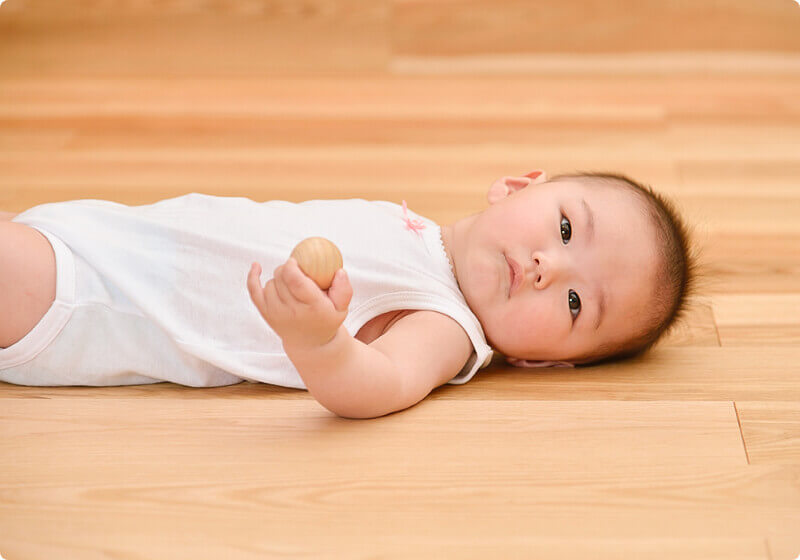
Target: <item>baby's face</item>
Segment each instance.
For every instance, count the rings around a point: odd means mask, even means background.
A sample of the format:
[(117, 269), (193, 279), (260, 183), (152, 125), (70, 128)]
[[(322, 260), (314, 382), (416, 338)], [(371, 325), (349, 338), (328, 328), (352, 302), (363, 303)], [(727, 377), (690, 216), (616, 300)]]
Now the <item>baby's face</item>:
[[(522, 186), (527, 179), (502, 178), (489, 191), (490, 206), (482, 212), (464, 220), (461, 249), (455, 256), (459, 285), (470, 307), (481, 322), (489, 344), (504, 355), (521, 359), (569, 361), (595, 349), (601, 344), (627, 340), (643, 326), (653, 294), (657, 261), (654, 231), (637, 196), (627, 190), (567, 180)], [(511, 273), (507, 258), (516, 261), (524, 274), (511, 294)]]

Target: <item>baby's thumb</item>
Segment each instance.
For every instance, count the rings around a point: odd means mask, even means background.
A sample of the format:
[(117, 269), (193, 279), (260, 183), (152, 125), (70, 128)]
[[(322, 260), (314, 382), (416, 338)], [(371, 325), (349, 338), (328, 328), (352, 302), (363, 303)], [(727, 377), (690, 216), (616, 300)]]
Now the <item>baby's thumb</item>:
[(346, 272), (343, 268), (337, 271), (332, 284), (328, 291), (328, 295), (337, 311), (347, 311), (353, 294), (353, 290)]

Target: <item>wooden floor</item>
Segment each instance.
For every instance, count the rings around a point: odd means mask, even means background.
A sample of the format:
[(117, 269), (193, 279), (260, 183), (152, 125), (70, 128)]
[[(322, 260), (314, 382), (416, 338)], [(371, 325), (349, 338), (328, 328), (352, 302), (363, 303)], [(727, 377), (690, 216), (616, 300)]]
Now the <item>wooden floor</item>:
[[(361, 198), (407, 202), (413, 210), (443, 224), (485, 208), (487, 188), (495, 178), (543, 168), (552, 174), (584, 169), (626, 172), (673, 198), (694, 228), (706, 279), (686, 321), (645, 359), (572, 371), (523, 371), (495, 362), (464, 386), (443, 386), (415, 408), (363, 422), (334, 417), (303, 391), (247, 383), (218, 389), (194, 389), (169, 384), (113, 388), (34, 388), (0, 384), (0, 556), (17, 559), (508, 558), (576, 559), (793, 560), (800, 554), (800, 62), (796, 54), (723, 54), (719, 59), (662, 52), (643, 57), (613, 56), (460, 58), (459, 67), (422, 55), (395, 35), (405, 52), (369, 51), (360, 68), (338, 66), (335, 74), (274, 72), (267, 77), (237, 71), (203, 74), (189, 50), (163, 55), (183, 57), (193, 74), (149, 72), (148, 43), (130, 55), (131, 66), (100, 65), (92, 55), (110, 39), (93, 29), (48, 50), (36, 42), (25, 64), (0, 53), (0, 210), (18, 212), (40, 203), (88, 197), (139, 205), (190, 192), (268, 199)], [(5, 37), (24, 44), (23, 9)], [(305, 70), (322, 51), (304, 54)]]

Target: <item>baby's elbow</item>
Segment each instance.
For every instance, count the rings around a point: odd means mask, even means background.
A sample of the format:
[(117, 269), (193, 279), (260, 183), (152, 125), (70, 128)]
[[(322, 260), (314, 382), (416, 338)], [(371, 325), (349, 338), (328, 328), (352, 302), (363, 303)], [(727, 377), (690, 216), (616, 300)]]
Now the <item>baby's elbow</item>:
[(376, 418), (406, 409), (418, 403), (421, 399), (411, 400), (400, 398), (395, 395), (368, 395), (351, 393), (343, 398), (318, 400), (321, 405), (334, 414), (347, 419), (365, 419)]
[(345, 419), (351, 419), (355, 420), (360, 419), (367, 419), (378, 418), (394, 411), (381, 411), (371, 410), (367, 411), (361, 410), (352, 410), (348, 409), (342, 410), (329, 410), (338, 416)]
[(402, 406), (392, 406), (377, 402), (366, 403), (362, 402), (353, 402), (335, 406), (331, 406), (321, 403), (326, 409), (340, 417), (347, 419), (365, 419), (376, 418), (403, 410), (412, 405)]

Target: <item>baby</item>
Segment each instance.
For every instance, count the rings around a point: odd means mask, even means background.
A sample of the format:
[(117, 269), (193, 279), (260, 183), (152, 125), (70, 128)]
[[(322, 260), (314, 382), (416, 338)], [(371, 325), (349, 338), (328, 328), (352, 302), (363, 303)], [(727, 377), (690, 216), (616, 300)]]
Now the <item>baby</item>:
[[(571, 366), (600, 363), (639, 355), (651, 348), (685, 311), (696, 273), (687, 230), (669, 200), (622, 175), (589, 173), (548, 177), (543, 171), (498, 179), (489, 187), (487, 209), (442, 227), (391, 202), (359, 200), (257, 203), (246, 198), (188, 195), (137, 208), (106, 201), (73, 201), (35, 207), (0, 225), (0, 248), (26, 243), (25, 256), (6, 256), (0, 264), (36, 278), (23, 287), (8, 278), (0, 303), (10, 310), (0, 338), (0, 381), (32, 385), (119, 385), (168, 381), (196, 386), (218, 386), (249, 380), (307, 389), (326, 409), (348, 418), (376, 417), (414, 405), (443, 383), (464, 383), (489, 363), (493, 349), (517, 367)], [(298, 241), (314, 235), (328, 238), (340, 248), (345, 262), (328, 290), (322, 290), (287, 256)], [(242, 308), (242, 293), (234, 289), (245, 261), (251, 264), (246, 283), (249, 309)], [(264, 286), (260, 261), (278, 265)], [(236, 216), (226, 223), (220, 215)]]

